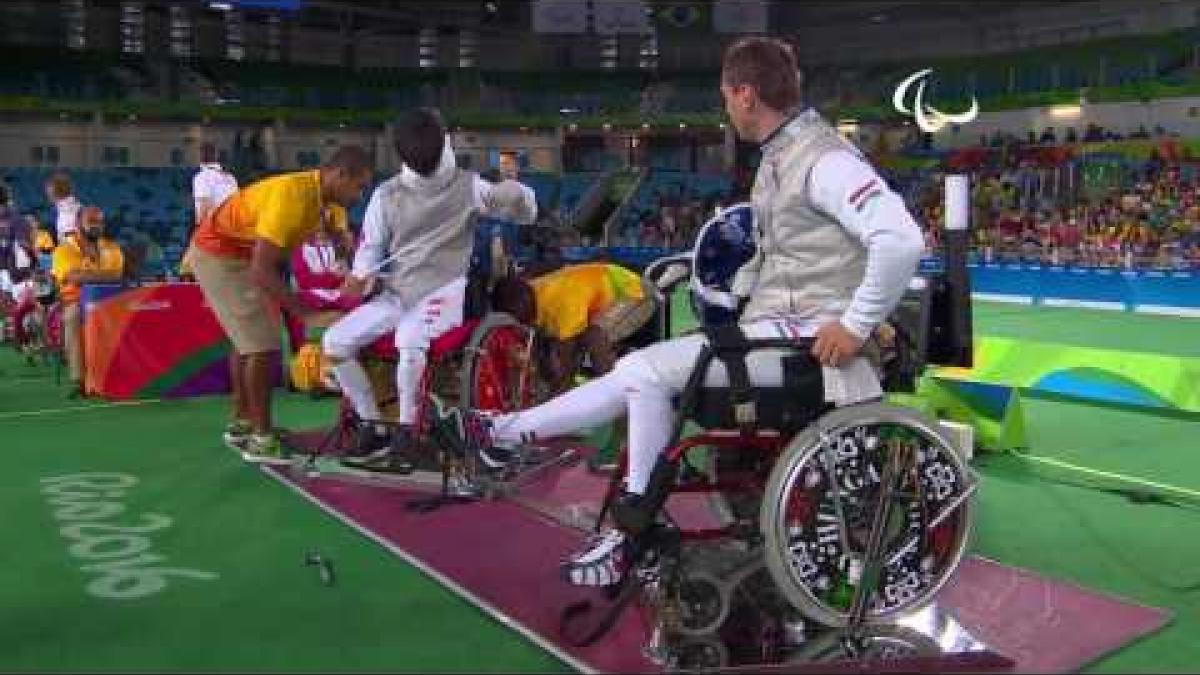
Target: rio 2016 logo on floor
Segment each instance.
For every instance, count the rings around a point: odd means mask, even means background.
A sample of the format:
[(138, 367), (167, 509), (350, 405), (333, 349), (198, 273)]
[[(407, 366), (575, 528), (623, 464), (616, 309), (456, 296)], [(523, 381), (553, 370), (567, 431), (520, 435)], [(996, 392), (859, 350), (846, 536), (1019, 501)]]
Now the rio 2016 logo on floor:
[(216, 573), (190, 569), (160, 566), (167, 560), (165, 556), (150, 552), (153, 543), (146, 535), (169, 528), (173, 520), (165, 515), (150, 513), (144, 514), (131, 525), (113, 524), (112, 519), (125, 513), (126, 507), (120, 502), (127, 490), (137, 484), (137, 477), (121, 473), (91, 472), (41, 479), (42, 491), (54, 509), (53, 516), (60, 524), (59, 533), (70, 542), (68, 553), (81, 562), (80, 569), (93, 577), (85, 588), (89, 594), (103, 599), (124, 600), (139, 599), (159, 593), (167, 587), (170, 578), (210, 581), (219, 578)]

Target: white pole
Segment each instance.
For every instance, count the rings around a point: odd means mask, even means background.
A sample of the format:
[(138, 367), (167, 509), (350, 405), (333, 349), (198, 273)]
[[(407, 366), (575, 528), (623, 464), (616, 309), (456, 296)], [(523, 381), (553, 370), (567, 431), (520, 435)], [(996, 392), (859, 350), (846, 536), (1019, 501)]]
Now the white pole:
[(945, 202), (944, 206), (945, 220), (945, 229), (953, 231), (968, 230), (970, 215), (969, 177), (965, 175), (956, 174), (945, 176)]

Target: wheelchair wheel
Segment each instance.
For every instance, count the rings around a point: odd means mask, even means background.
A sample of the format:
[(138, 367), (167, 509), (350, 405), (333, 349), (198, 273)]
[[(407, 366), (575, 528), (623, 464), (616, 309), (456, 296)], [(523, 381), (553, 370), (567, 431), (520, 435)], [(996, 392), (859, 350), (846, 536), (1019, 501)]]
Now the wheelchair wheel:
[[(832, 627), (844, 627), (853, 622), (853, 601), (860, 583), (869, 583), (861, 620), (868, 624), (885, 622), (925, 606), (953, 574), (967, 546), (975, 479), (934, 423), (913, 410), (881, 404), (862, 404), (827, 413), (794, 438), (775, 465), (766, 489), (760, 521), (767, 567), (784, 597), (811, 620)], [(868, 554), (873, 540), (878, 555)], [(878, 569), (873, 583), (869, 572)]]
[(493, 313), (486, 316), (476, 329), (467, 348), (462, 368), (460, 389), (462, 400), (470, 409), (500, 412), (510, 412), (530, 407), (541, 401), (545, 395), (532, 356), (534, 347), (535, 333), (533, 329), (520, 323), (507, 314)]

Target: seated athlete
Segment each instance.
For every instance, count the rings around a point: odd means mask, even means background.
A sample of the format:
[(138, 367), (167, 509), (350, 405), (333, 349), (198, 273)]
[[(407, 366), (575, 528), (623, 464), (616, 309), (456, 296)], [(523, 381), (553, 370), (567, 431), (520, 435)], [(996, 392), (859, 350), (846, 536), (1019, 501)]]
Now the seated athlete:
[[(399, 174), (382, 183), (372, 195), (365, 214), (362, 237), (344, 288), (351, 294), (361, 296), (371, 281), (381, 281), (379, 293), (331, 326), (323, 337), (323, 352), (331, 359), (337, 383), (350, 401), (359, 420), (358, 441), (347, 462), (365, 469), (402, 474), (413, 471), (413, 426), (416, 421), (418, 392), (430, 341), (463, 321), (468, 261), (472, 250), (474, 217), (493, 208), (519, 206), (497, 203), (497, 186), (458, 166), (439, 112), (424, 107), (406, 114), (396, 128), (396, 150), (404, 166)], [(391, 331), (397, 348), (396, 382), (398, 426), (389, 436), (366, 371), (357, 359), (360, 350)], [(519, 210), (525, 222), (533, 222), (537, 204), (524, 200)]]
[[(923, 247), (921, 232), (901, 200), (874, 171), (862, 154), (813, 110), (801, 108), (799, 74), (792, 48), (778, 39), (755, 37), (736, 41), (724, 54), (720, 88), (728, 116), (740, 138), (762, 144), (762, 157), (752, 195), (757, 246), (755, 256), (737, 272), (732, 291), (739, 299), (738, 325), (747, 338), (812, 339), (811, 354), (822, 368), (826, 402), (838, 406), (880, 398), (883, 391), (873, 366), (860, 354), (865, 341), (896, 305), (915, 272)], [(562, 564), (562, 573), (569, 584), (602, 586), (622, 580), (639, 537), (654, 525), (673, 478), (673, 468), (660, 458), (672, 436), (675, 398), (681, 393), (706, 342), (705, 335), (693, 334), (665, 341), (622, 357), (612, 371), (530, 410), (488, 417), (466, 410), (459, 426), (463, 444), (496, 463), (503, 462), (507, 446), (568, 434), (628, 415), (628, 470), (623, 488), (611, 507), (614, 527)], [(745, 358), (752, 385), (777, 388), (784, 381), (779, 352), (763, 350)], [(728, 386), (725, 369), (716, 363), (705, 378), (708, 386)]]
[(534, 326), (553, 340), (549, 359), (550, 371), (548, 379), (555, 393), (560, 393), (570, 386), (585, 353), (589, 356), (594, 371), (599, 375), (611, 371), (617, 359), (617, 345), (634, 334), (651, 320), (657, 307), (656, 291), (638, 275), (616, 264), (595, 262), (567, 266), (527, 281), (514, 277), (499, 280), (493, 293), (493, 304), (497, 309), (508, 312), (523, 323)]

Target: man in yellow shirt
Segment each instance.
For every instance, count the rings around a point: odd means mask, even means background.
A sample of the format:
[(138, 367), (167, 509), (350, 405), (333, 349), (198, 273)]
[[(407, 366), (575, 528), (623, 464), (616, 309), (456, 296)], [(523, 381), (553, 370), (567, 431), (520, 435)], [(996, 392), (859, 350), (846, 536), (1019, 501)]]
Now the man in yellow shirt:
[(616, 345), (633, 335), (651, 320), (657, 307), (656, 293), (651, 285), (635, 273), (616, 264), (595, 262), (566, 266), (527, 282), (514, 278), (501, 279), (493, 294), (494, 307), (502, 311), (507, 311), (520, 321), (536, 327), (555, 341), (551, 356), (550, 379), (556, 392), (569, 387), (586, 351), (597, 374), (603, 374), (611, 370), (616, 360)]
[(120, 246), (103, 235), (103, 214), (98, 207), (91, 206), (81, 209), (79, 230), (65, 234), (63, 240), (54, 250), (52, 258), (52, 274), (58, 286), (61, 300), (64, 348), (72, 387), (70, 396), (74, 398), (84, 394), (82, 387), (82, 330), (79, 301), (81, 285), (87, 283), (105, 283), (121, 281), (124, 265), (124, 259)]
[(191, 240), (191, 265), (207, 301), (234, 347), (230, 359), (232, 418), (224, 434), (226, 444), (240, 452), (247, 461), (281, 463), (286, 461), (271, 423), (271, 356), (279, 350), (280, 308), (301, 319), (311, 314), (281, 278), (280, 269), (289, 258), (288, 253), (320, 227), (343, 232), (347, 229), (346, 208), (358, 201), (372, 178), (372, 159), (362, 147), (350, 145), (341, 147), (319, 169), (272, 176), (240, 189), (200, 222)]

